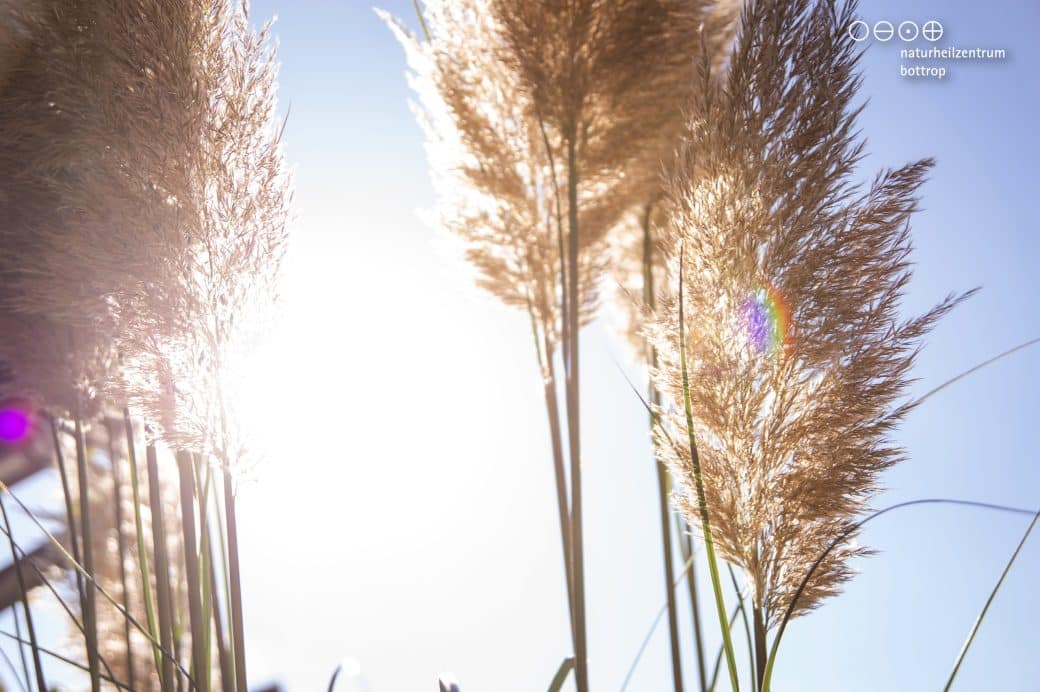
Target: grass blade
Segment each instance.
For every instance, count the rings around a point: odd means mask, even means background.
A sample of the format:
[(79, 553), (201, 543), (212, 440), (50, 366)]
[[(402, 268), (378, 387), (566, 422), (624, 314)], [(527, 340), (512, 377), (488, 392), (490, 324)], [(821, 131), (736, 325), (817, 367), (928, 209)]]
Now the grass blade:
[(968, 635), (956, 660), (948, 680), (944, 688), (944, 692), (949, 692), (967, 653), (972, 644), (986, 614), (1019, 554), (1034, 528), (1040, 518), (1040, 510), (1038, 510), (1031, 521), (1019, 542), (976, 619)]
[[(109, 458), (113, 482), (114, 508), (114, 517), (117, 535), (117, 548), (119, 564), (119, 574), (123, 604), (128, 611), (131, 609), (129, 597), (128, 581), (126, 567), (126, 554), (127, 550), (122, 503), (123, 492), (119, 461), (116, 452), (116, 422), (106, 418)], [(132, 690), (135, 686), (133, 652), (131, 638), (131, 627), (129, 622), (124, 620), (124, 631), (128, 684)]]
[(139, 567), (142, 579), (142, 598), (144, 602), (147, 626), (150, 638), (153, 643), (153, 653), (156, 672), (162, 669), (162, 652), (154, 642), (162, 641), (158, 629), (155, 603), (151, 587), (151, 573), (141, 510), (142, 506), (133, 428), (128, 409), (124, 408), (124, 423), (127, 445), (127, 455), (133, 503)]
[(703, 538), (720, 627), (733, 691), (739, 692), (739, 683), (726, 610), (711, 531), (709, 514), (706, 502), (693, 422), (692, 405), (690, 394), (688, 369), (686, 356), (683, 275), (685, 245), (681, 247), (680, 254), (680, 263), (678, 297), (679, 321), (679, 347), (684, 405), (692, 466), (697, 495)]
[[(85, 672), (89, 672), (89, 668), (80, 663), (42, 646), (37, 646), (39, 652), (80, 670)], [(121, 689), (129, 690), (133, 692), (134, 689), (125, 684), (118, 681), (109, 673), (100, 675), (101, 679)], [(0, 629), (0, 635), (4, 636), (21, 644), (30, 644), (18, 636)], [(21, 688), (24, 692), (25, 688), (20, 679), (18, 681)], [(4, 657), (6, 660), (6, 653)]]
[(753, 677), (752, 684), (753, 690), (758, 688), (758, 678), (756, 662), (756, 657), (757, 649), (753, 646), (751, 632), (747, 616), (745, 601), (734, 571), (731, 565), (727, 564), (727, 567), (735, 593), (738, 599), (737, 609), (741, 616), (746, 637), (746, 642), (750, 660), (750, 670)]
[(572, 656), (564, 659), (549, 686), (548, 692), (560, 692), (569, 674), (574, 667), (574, 660)]
[(69, 568), (83, 576), (86, 582), (93, 590), (102, 595), (109, 604), (125, 618), (129, 620), (132, 626), (150, 641), (155, 646), (160, 647), (160, 653), (168, 660), (181, 672), (187, 675), (187, 673), (168, 649), (162, 648), (160, 643), (152, 638), (150, 632), (105, 589), (94, 579), (89, 576), (80, 564), (75, 561), (72, 556), (62, 543), (31, 511), (26, 504), (0, 479), (0, 491), (10, 496), (47, 539), (52, 547), (65, 559)]
[(692, 622), (698, 673), (698, 680), (701, 692), (707, 692), (707, 687), (702, 628), (696, 584), (696, 573), (692, 540), (689, 528), (678, 514), (676, 520), (677, 531), (680, 536), (679, 542), (682, 559), (689, 564), (687, 582), (691, 608)]
[[(52, 433), (52, 439), (65, 503), (67, 528), (70, 547), (73, 560), (78, 565), (82, 564), (80, 556), (76, 514), (74, 509), (67, 468), (59, 434), (59, 424), (55, 416), (48, 416)], [(86, 597), (82, 575), (77, 571), (75, 577), (81, 609), (85, 608)]]
[[(82, 538), (83, 568), (88, 578), (93, 582), (96, 577), (93, 558), (91, 510), (89, 489), (88, 466), (83, 428), (78, 416), (74, 422), (77, 459), (78, 488), (80, 497), (79, 504)], [(86, 595), (83, 617), (86, 631), (87, 658), (91, 681), (92, 692), (101, 692), (100, 680), (96, 594), (94, 589), (85, 589)]]
[(227, 531), (227, 551), (229, 566), (229, 612), (231, 620), (231, 634), (233, 645), (236, 684), (238, 692), (246, 692), (246, 665), (239, 556), (237, 519), (232, 474), (226, 465), (223, 470), (224, 474), (224, 506)]
[[(18, 555), (5, 503), (0, 495), (0, 511), (4, 525), (4, 529), (9, 541), (12, 559), (21, 595), (21, 599), (30, 643), (30, 649), (33, 655), (35, 676), (37, 681), (37, 689), (42, 692), (47, 689), (42, 669), (37, 641), (29, 603), (29, 597), (22, 569), (22, 562)], [(23, 646), (19, 644), (19, 652), (26, 680), (30, 680), (30, 676)], [(17, 612), (12, 612), (16, 630), (20, 638), (20, 626)]]
[[(174, 634), (172, 596), (163, 509), (156, 449), (154, 445), (148, 445), (146, 451), (149, 493), (154, 554), (158, 611), (159, 639), (163, 650), (169, 652), (174, 651)], [(161, 689), (165, 692), (169, 692), (175, 689), (174, 671), (169, 657), (163, 657), (160, 670)], [(178, 659), (175, 652), (173, 658)]]
[(176, 455), (179, 474), (183, 548), (189, 608), (189, 623), (191, 635), (192, 655), (192, 669), (199, 691), (208, 692), (208, 687), (205, 683), (208, 653), (204, 648), (205, 642), (204, 632), (208, 627), (208, 620), (203, 620), (201, 597), (202, 591), (196, 529), (195, 506), (196, 485), (192, 458), (190, 453), (180, 450)]
[[(709, 692), (714, 692), (716, 687), (721, 669), (722, 660), (724, 653), (724, 648), (720, 645), (716, 655), (709, 686), (708, 688)], [(734, 626), (738, 615), (742, 610), (742, 605), (738, 605), (733, 610), (730, 616), (728, 624), (731, 631)]]

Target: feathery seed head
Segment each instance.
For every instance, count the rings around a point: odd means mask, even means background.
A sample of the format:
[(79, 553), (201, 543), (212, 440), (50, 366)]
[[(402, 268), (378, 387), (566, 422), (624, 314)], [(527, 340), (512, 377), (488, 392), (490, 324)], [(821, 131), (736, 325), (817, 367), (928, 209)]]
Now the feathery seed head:
[[(746, 570), (753, 599), (771, 625), (784, 612), (802, 578), (830, 541), (849, 528), (877, 488), (878, 474), (905, 456), (890, 434), (910, 409), (896, 401), (904, 393), (921, 338), (961, 297), (951, 297), (923, 316), (902, 320), (898, 308), (910, 276), (908, 223), (930, 160), (884, 172), (863, 189), (851, 181), (864, 144), (854, 134), (857, 51), (844, 30), (856, 7), (825, 0), (758, 0), (747, 6), (725, 80), (699, 106), (687, 129), (670, 186), (672, 216), (665, 241), (672, 281), (682, 283), (684, 343), (679, 341), (679, 302), (669, 297), (646, 330), (661, 356), (655, 382), (674, 401), (683, 401), (680, 348), (688, 357), (694, 426), (713, 534), (723, 556)], [(796, 606), (799, 615), (816, 606), (851, 576), (850, 558), (867, 552), (848, 541), (825, 559)], [(660, 448), (681, 482), (674, 498), (692, 523), (698, 519), (690, 455), (662, 437)], [(659, 412), (672, 427), (685, 430), (685, 417), (663, 409)]]

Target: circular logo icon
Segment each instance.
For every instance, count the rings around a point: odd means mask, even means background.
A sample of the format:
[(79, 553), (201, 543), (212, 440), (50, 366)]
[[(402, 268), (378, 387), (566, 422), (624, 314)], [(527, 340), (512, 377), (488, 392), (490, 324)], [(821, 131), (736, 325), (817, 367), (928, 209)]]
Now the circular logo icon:
[(919, 27), (914, 21), (904, 21), (899, 25), (898, 32), (901, 39), (906, 42), (911, 42), (917, 39), (919, 32)]
[(894, 28), (891, 22), (885, 20), (881, 20), (876, 23), (873, 30), (875, 39), (882, 42), (886, 42), (892, 38), (894, 34)]
[(944, 35), (944, 28), (942, 24), (935, 20), (930, 20), (923, 25), (922, 33), (925, 39), (931, 42), (936, 42)]
[(870, 28), (866, 21), (857, 20), (850, 23), (848, 28), (848, 32), (853, 41), (860, 42), (866, 40), (870, 34)]

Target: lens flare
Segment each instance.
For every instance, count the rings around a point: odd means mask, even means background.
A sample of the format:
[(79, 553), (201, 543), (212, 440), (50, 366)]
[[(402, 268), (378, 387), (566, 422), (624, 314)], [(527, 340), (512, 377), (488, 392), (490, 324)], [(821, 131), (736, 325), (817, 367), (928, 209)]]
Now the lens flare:
[(0, 443), (9, 444), (17, 444), (26, 440), (30, 435), (32, 428), (32, 419), (30, 413), (22, 407), (10, 405), (4, 405), (0, 410)]
[(780, 291), (771, 285), (760, 287), (742, 305), (741, 313), (749, 345), (759, 353), (777, 354), (781, 352), (788, 353), (793, 343), (791, 331), (792, 311)]

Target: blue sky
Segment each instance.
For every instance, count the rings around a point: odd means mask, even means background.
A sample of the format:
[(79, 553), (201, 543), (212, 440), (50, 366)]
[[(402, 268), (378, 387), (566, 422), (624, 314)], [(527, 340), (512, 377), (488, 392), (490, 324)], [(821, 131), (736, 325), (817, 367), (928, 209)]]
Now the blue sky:
[[(256, 682), (280, 679), (291, 691), (321, 689), (342, 658), (359, 673), (338, 688), (382, 692), (434, 689), (437, 673), (453, 671), (466, 691), (526, 692), (544, 688), (569, 648), (545, 414), (526, 319), (483, 296), (417, 213), (434, 203), (419, 129), (409, 109), (403, 52), (366, 2), (254, 1), (254, 17), (278, 16), (282, 108), (292, 107), (285, 138), (296, 175), (298, 209), (282, 325), (256, 361), (266, 375), (252, 396), (266, 457), (240, 491), (249, 665)], [(907, 315), (919, 313), (952, 292), (982, 286), (982, 292), (945, 319), (928, 340), (916, 371), (918, 393), (1014, 344), (1040, 335), (1035, 279), (1040, 250), (1035, 168), (1040, 152), (1036, 129), (1039, 8), (1029, 1), (864, 0), (860, 12), (868, 22), (940, 19), (947, 28), (941, 46), (1005, 48), (1009, 58), (996, 64), (951, 64), (943, 81), (900, 78), (899, 41), (865, 43), (862, 130), (870, 142), (862, 176), (924, 156), (938, 158), (914, 227), (916, 272), (904, 305)], [(879, 550), (841, 596), (790, 627), (776, 671), (775, 691), (812, 692), (939, 689), (976, 614), (1029, 519), (960, 509), (914, 508), (879, 520), (864, 532), (862, 542)], [(625, 351), (606, 322), (596, 322), (582, 343), (591, 681), (596, 690), (616, 690), (663, 600), (655, 486), (643, 409), (614, 365)], [(944, 391), (915, 412), (898, 434), (911, 458), (887, 474), (878, 506), (916, 497), (961, 497), (1030, 507), (1040, 505), (1040, 468), (1036, 456), (1040, 349), (1019, 354)], [(1030, 544), (1003, 588), (958, 679), (957, 690), (1036, 690), (1039, 598), (1032, 586), (1040, 572), (1040, 544)], [(666, 690), (670, 677), (665, 631), (659, 629), (628, 687), (635, 692)], [(415, 26), (411, 0), (387, 0), (381, 6)], [(688, 689), (692, 689), (692, 646), (685, 617)]]

